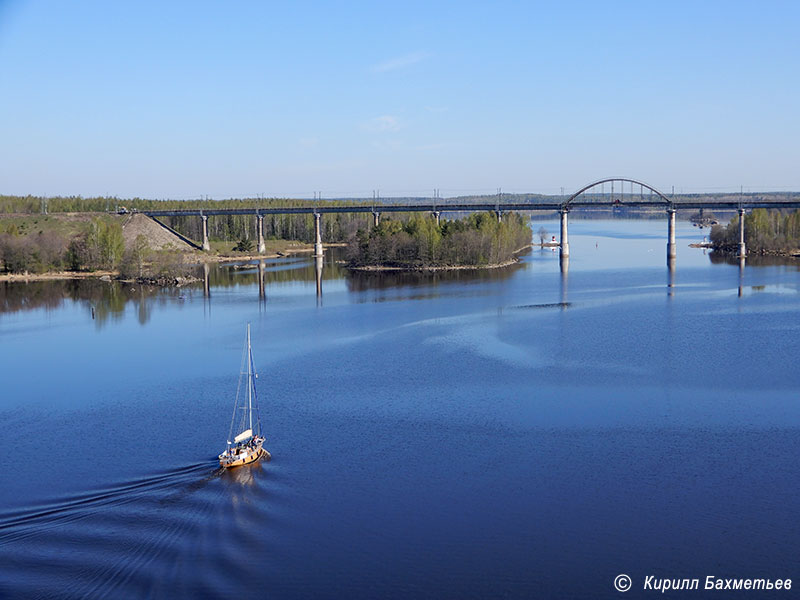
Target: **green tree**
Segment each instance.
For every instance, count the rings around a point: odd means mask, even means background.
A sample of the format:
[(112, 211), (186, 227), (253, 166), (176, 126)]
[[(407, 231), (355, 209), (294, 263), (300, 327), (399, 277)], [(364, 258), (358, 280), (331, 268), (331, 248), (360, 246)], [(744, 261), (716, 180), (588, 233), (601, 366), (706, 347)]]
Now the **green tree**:
[(140, 278), (145, 276), (147, 263), (150, 259), (151, 251), (147, 239), (144, 235), (139, 234), (134, 241), (131, 247), (126, 250), (122, 261), (120, 265), (120, 274), (124, 277), (136, 277)]
[(252, 251), (254, 247), (254, 242), (247, 238), (243, 238), (239, 240), (239, 241), (233, 249), (234, 251), (247, 253)]

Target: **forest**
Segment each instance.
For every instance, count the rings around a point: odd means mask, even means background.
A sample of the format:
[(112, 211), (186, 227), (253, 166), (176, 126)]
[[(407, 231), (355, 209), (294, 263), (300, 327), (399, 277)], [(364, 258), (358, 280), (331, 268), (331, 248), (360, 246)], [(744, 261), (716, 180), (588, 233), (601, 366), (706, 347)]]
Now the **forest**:
[[(745, 216), (745, 242), (748, 253), (771, 254), (787, 254), (795, 252), (800, 248), (800, 210), (787, 213), (779, 210), (755, 209)], [(723, 252), (738, 252), (739, 234), (739, 216), (734, 216), (726, 226), (720, 225), (713, 226), (711, 230), (710, 239), (714, 249)]]
[(346, 255), (350, 268), (366, 267), (425, 268), (438, 267), (499, 265), (511, 261), (515, 253), (532, 242), (532, 232), (525, 218), (515, 213), (504, 214), (500, 222), (493, 213), (472, 213), (466, 218), (456, 220), (442, 219), (439, 224), (430, 215), (415, 213), (405, 220), (387, 218), (371, 229), (360, 229), (348, 244)]

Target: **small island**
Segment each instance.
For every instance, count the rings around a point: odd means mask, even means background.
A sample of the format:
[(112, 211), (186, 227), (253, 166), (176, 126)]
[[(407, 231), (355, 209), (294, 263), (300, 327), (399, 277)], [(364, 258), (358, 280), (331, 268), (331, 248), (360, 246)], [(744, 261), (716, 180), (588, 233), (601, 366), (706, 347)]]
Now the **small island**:
[(495, 268), (507, 266), (516, 262), (518, 253), (531, 245), (532, 231), (523, 218), (515, 213), (504, 214), (501, 220), (489, 212), (472, 214), (462, 219), (437, 221), (429, 216), (415, 213), (406, 220), (385, 219), (369, 230), (361, 229), (351, 239), (346, 249), (347, 267), (353, 270), (437, 270)]

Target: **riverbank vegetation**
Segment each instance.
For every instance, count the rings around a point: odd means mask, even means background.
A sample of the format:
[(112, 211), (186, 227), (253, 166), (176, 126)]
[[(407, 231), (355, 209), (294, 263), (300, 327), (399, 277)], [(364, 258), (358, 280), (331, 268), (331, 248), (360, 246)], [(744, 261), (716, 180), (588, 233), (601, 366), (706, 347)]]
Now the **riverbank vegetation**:
[(64, 270), (87, 271), (115, 269), (122, 259), (124, 248), (121, 225), (113, 217), (105, 215), (81, 218), (63, 219), (43, 215), (39, 216), (5, 218), (0, 221), (0, 272), (15, 273), (41, 273)]
[(370, 229), (360, 229), (348, 244), (346, 257), (351, 268), (399, 268), (412, 269), (468, 266), (477, 267), (505, 264), (513, 260), (516, 252), (531, 244), (532, 232), (525, 219), (516, 213), (505, 214), (501, 222), (491, 213), (476, 213), (462, 219), (441, 221), (439, 225), (430, 215), (414, 213), (406, 220), (383, 219), (378, 226)]
[[(755, 209), (745, 216), (745, 240), (748, 253), (788, 255), (797, 254), (800, 248), (800, 211), (787, 213), (777, 210)], [(739, 240), (739, 219), (738, 215), (731, 219), (727, 226), (716, 225), (712, 227), (710, 237), (711, 242), (714, 249), (721, 252), (737, 252)]]
[(125, 278), (159, 277), (166, 275), (175, 276), (184, 274), (183, 258), (180, 253), (150, 250), (147, 239), (140, 235), (126, 248), (120, 219), (115, 215), (100, 215), (58, 217), (45, 215), (5, 217), (0, 220), (0, 273), (13, 275), (70, 272), (118, 272)]

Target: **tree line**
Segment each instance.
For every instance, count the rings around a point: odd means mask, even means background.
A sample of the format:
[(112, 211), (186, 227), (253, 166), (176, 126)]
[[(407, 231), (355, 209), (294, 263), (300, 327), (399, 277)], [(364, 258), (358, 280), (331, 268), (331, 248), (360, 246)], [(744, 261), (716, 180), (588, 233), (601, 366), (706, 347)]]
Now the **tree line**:
[[(139, 211), (156, 210), (241, 209), (279, 207), (308, 207), (309, 200), (271, 198), (256, 198), (217, 200), (152, 200), (137, 198), (121, 200), (115, 197), (101, 197), (85, 198), (78, 196), (44, 198), (32, 196), (0, 196), (0, 214), (32, 214), (68, 212), (115, 212), (122, 209)], [(264, 236), (268, 239), (294, 240), (308, 243), (314, 241), (314, 217), (308, 214), (282, 214), (278, 215), (265, 215), (263, 221)], [(207, 221), (210, 240), (227, 241), (256, 240), (257, 236), (256, 227), (257, 219), (252, 215), (213, 215)], [(343, 242), (360, 228), (366, 226), (373, 217), (367, 213), (327, 213), (322, 218), (321, 223), (323, 239), (328, 242)], [(198, 241), (202, 239), (202, 221), (196, 216), (163, 217), (165, 223), (186, 237)], [(336, 200), (324, 201), (314, 200), (315, 204), (321, 206), (341, 206), (366, 205), (362, 200)]]
[[(263, 232), (265, 239), (277, 239), (313, 243), (315, 236), (314, 216), (310, 214), (269, 214), (263, 216)], [(209, 238), (213, 241), (252, 241), (257, 239), (257, 218), (253, 215), (214, 215), (208, 217), (207, 223)], [(322, 215), (320, 224), (322, 237), (325, 242), (344, 242), (360, 228), (364, 227), (373, 219), (370, 213), (327, 213)], [(198, 216), (158, 217), (166, 224), (188, 238), (198, 241), (202, 240), (202, 221)], [(230, 208), (221, 204), (212, 208)], [(261, 208), (266, 208), (262, 203)]]
[[(800, 249), (800, 211), (785, 213), (778, 210), (769, 210), (758, 208), (745, 215), (745, 242), (749, 253), (784, 253)], [(738, 251), (739, 235), (739, 219), (738, 215), (732, 218), (727, 226), (717, 225), (712, 227), (710, 235), (711, 242), (714, 249), (724, 252), (733, 252)]]
[(416, 268), (458, 266), (483, 266), (505, 263), (512, 259), (515, 252), (531, 243), (532, 231), (523, 217), (515, 213), (505, 214), (500, 222), (493, 213), (472, 213), (466, 218), (454, 220), (442, 219), (439, 224), (431, 216), (415, 213), (405, 219), (383, 219), (377, 227), (359, 230), (349, 243), (346, 254), (350, 267), (385, 266), (407, 268)]

